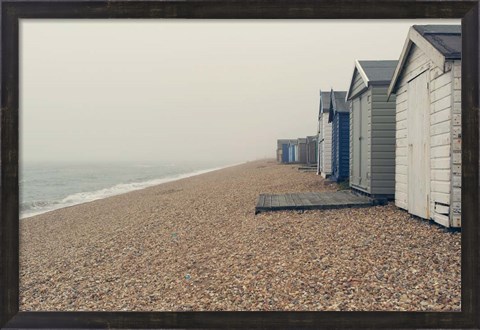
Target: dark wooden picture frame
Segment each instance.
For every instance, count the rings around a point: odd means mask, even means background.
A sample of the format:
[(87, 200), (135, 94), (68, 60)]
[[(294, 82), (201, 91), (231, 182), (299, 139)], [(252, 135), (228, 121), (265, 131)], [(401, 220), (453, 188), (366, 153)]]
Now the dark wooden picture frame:
[[(7, 328), (158, 328), (218, 328), (222, 327), (271, 328), (376, 328), (385, 327), (406, 328), (480, 328), (479, 279), (479, 153), (479, 1), (405, 0), (299, 0), (295, 1), (253, 0), (216, 0), (116, 1), (100, 0), (54, 1), (20, 1), (8, 0), (1, 3), (1, 89), (0, 166), (1, 170), (0, 193), (0, 326)], [(462, 271), (461, 312), (182, 312), (19, 312), (19, 186), (18, 182), (19, 130), (19, 20), (25, 18), (150, 18), (234, 19), (375, 19), (438, 18), (462, 18), (462, 185)]]

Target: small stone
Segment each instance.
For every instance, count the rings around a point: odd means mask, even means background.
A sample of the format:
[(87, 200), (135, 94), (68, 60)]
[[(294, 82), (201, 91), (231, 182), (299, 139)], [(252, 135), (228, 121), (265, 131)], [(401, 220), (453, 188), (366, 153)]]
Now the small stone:
[[(287, 165), (277, 165), (274, 160), (253, 162), (223, 171), (169, 183), (175, 194), (165, 193), (165, 185), (46, 213), (33, 219), (20, 221), (21, 229), (20, 288), (21, 310), (178, 311), (250, 310), (361, 311), (459, 311), (461, 307), (461, 233), (453, 235), (412, 217), (394, 204), (356, 209), (312, 210), (302, 214), (294, 211), (265, 212), (254, 216), (255, 199), (261, 191), (275, 193), (312, 191), (324, 192), (336, 190), (336, 182), (324, 187), (322, 178), (313, 173), (298, 174)], [(258, 175), (251, 169), (260, 164), (265, 167)], [(149, 215), (151, 209), (163, 216), (159, 219)]]

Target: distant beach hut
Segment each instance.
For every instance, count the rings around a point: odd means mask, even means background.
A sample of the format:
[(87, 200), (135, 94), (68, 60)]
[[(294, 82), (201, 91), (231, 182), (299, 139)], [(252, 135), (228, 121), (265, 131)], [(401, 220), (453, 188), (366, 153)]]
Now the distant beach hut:
[(298, 140), (295, 140), (294, 145), (294, 153), (295, 155), (294, 162), (298, 162), (299, 152)]
[(306, 164), (307, 160), (307, 142), (306, 138), (298, 138), (297, 146), (298, 153), (297, 162), (301, 164)]
[(395, 204), (413, 214), (426, 219), (432, 219), (445, 227), (461, 227), (461, 221), (461, 44), (461, 25), (413, 25), (410, 30), (388, 91), (392, 98), (396, 93), (396, 163)]
[(289, 161), (289, 144), (285, 144), (283, 145), (282, 146), (282, 162), (284, 163), (288, 163)]
[(290, 163), (294, 163), (297, 161), (298, 147), (298, 141), (296, 140), (290, 140), (289, 145), (289, 157), (288, 162)]
[(356, 60), (355, 66), (347, 96), (351, 108), (350, 115), (350, 187), (373, 197), (393, 198), (395, 191), (395, 96), (387, 97), (387, 90), (398, 61), (387, 60), (381, 61), (360, 61)]
[(306, 157), (307, 155), (306, 163), (307, 165), (312, 166), (317, 164), (317, 157), (318, 147), (317, 136), (307, 136), (306, 139)]
[(278, 140), (277, 141), (277, 161), (281, 163), (285, 163), (288, 162), (288, 148), (289, 140), (285, 139), (280, 139)]
[(318, 122), (318, 142), (319, 146), (318, 150), (318, 157), (317, 174), (320, 174), (324, 178), (328, 177), (331, 173), (331, 125), (328, 121), (328, 115), (330, 103), (330, 92), (324, 92), (320, 91), (320, 100)]
[(349, 109), (346, 102), (346, 91), (335, 91), (331, 90), (331, 98), (329, 110), (329, 122), (332, 126), (332, 170), (331, 179), (338, 182), (350, 179), (349, 178), (349, 172), (350, 132), (349, 128), (350, 126), (350, 122)]

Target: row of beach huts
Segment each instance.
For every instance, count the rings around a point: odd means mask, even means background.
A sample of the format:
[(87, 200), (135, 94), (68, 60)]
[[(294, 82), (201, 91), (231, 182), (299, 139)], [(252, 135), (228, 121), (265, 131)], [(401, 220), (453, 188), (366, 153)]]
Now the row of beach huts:
[(317, 174), (335, 181), (348, 181), (352, 190), (376, 198), (387, 198), (395, 201), (395, 205), (418, 217), (434, 221), (446, 227), (461, 227), (461, 25), (414, 25), (410, 29), (402, 51), (398, 60), (356, 60), (348, 91), (320, 91), (320, 102), (318, 118), (318, 131), (316, 135), (298, 139), (277, 140), (277, 160), (282, 163), (296, 163), (316, 165)]

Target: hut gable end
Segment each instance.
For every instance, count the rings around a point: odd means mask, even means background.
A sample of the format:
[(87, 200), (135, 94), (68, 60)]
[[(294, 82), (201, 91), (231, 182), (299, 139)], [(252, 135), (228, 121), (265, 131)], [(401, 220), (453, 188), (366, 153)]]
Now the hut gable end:
[(429, 60), (442, 72), (446, 72), (451, 70), (451, 60), (461, 60), (461, 25), (413, 25), (410, 29), (391, 82), (388, 91), (388, 95), (395, 93), (398, 86), (398, 80), (409, 56), (412, 46), (417, 46)]
[(363, 92), (368, 88), (368, 79), (364, 73), (363, 76), (359, 70), (358, 71), (357, 65), (356, 65), (349, 90), (348, 89), (347, 98), (349, 100)]

